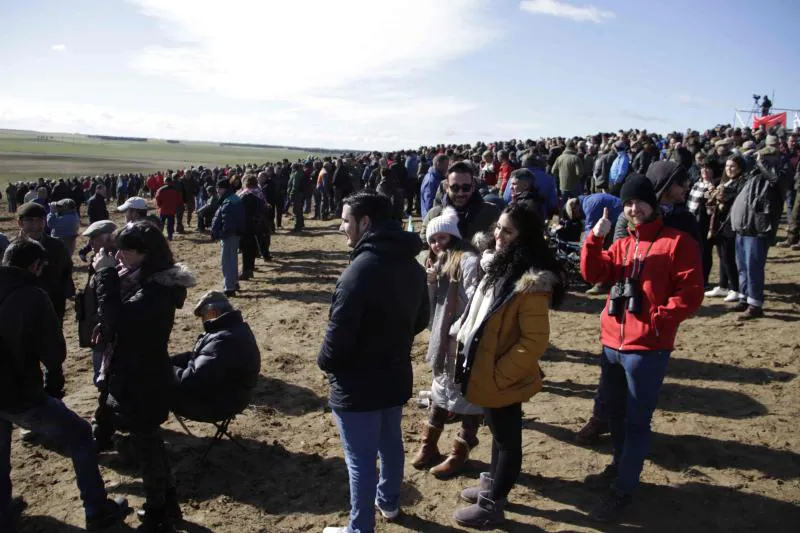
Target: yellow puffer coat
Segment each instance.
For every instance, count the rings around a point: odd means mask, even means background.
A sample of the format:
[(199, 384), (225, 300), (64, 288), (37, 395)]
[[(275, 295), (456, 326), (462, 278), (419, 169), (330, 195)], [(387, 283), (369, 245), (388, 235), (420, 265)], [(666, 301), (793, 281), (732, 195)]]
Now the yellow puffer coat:
[(489, 408), (497, 408), (526, 401), (542, 389), (541, 371), (538, 362), (548, 346), (549, 338), (549, 305), (553, 288), (558, 282), (557, 276), (549, 271), (529, 270), (516, 283), (511, 294), (495, 295), (494, 304), (486, 317), (482, 317), (480, 327), (472, 339), (471, 346), (462, 348), (461, 365), (466, 357), (469, 362), (467, 373), (463, 375), (465, 397), (470, 403)]

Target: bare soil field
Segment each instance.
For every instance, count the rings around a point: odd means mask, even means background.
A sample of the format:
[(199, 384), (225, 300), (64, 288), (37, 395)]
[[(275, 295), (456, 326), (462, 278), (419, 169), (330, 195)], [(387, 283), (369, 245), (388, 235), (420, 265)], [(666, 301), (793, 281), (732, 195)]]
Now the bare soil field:
[[(524, 406), (524, 471), (510, 497), (505, 531), (733, 532), (800, 532), (800, 366), (800, 253), (771, 249), (768, 266), (765, 319), (740, 323), (720, 300), (706, 302), (697, 316), (682, 325), (654, 420), (652, 452), (645, 466), (636, 504), (621, 525), (597, 529), (585, 516), (599, 496), (582, 485), (584, 475), (601, 470), (610, 460), (610, 441), (605, 437), (595, 449), (574, 444), (574, 435), (591, 414), (592, 399), (599, 373), (599, 315), (605, 299), (572, 292), (562, 310), (551, 313), (551, 347), (541, 363), (546, 374), (545, 389)], [(349, 256), (335, 221), (310, 223), (306, 232), (297, 236), (280, 229), (273, 239), (274, 263), (258, 263), (256, 275), (234, 300), (254, 330), (262, 352), (262, 374), (250, 407), (230, 427), (247, 451), (226, 440), (212, 450), (205, 464), (200, 461), (214, 427), (190, 422), (191, 437), (172, 418), (163, 426), (186, 521), (179, 529), (189, 532), (320, 532), (325, 525), (346, 525), (349, 500), (346, 469), (337, 432), (327, 406), (327, 382), (314, 360), (326, 326), (331, 291)], [(70, 460), (52, 443), (24, 443), (14, 431), (12, 476), (15, 492), (30, 503), (20, 522), (23, 533), (82, 531), (83, 516)], [(379, 520), (377, 531), (446, 533), (462, 531), (451, 519), (461, 489), (473, 483), (490, 461), (490, 432), (482, 427), (470, 467), (463, 475), (444, 482), (407, 465), (401, 504), (404, 512), (397, 524)], [(186, 307), (178, 312), (171, 340), (172, 352), (190, 350), (202, 326), (191, 314), (191, 306), (204, 291), (221, 286), (218, 245), (192, 230), (174, 241), (176, 256), (196, 273), (199, 283), (191, 292)], [(64, 323), (69, 352), (65, 368), (68, 406), (89, 419), (98, 397), (92, 385), (90, 353), (78, 347), (74, 316)], [(144, 502), (135, 466), (115, 452), (100, 456), (102, 471), (111, 494), (126, 495), (137, 508)], [(426, 414), (413, 399), (405, 409), (403, 428), (407, 455), (414, 453), (421, 437)], [(415, 391), (429, 387), (431, 374), (423, 361), (428, 333), (420, 334), (414, 345)], [(86, 269), (76, 257), (75, 283), (85, 285)], [(133, 514), (115, 532), (129, 531), (137, 525)], [(457, 428), (447, 428), (440, 446), (447, 448)], [(12, 235), (15, 221), (3, 217), (0, 228)]]

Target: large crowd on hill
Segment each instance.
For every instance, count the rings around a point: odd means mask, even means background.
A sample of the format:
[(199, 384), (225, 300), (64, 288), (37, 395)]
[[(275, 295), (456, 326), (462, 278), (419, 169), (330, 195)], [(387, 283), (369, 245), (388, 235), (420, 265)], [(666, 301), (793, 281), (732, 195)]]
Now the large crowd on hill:
[[(485, 422), (491, 437), (491, 468), (460, 496), (471, 505), (455, 511), (455, 520), (466, 527), (498, 526), (522, 465), (522, 405), (543, 387), (539, 361), (549, 345), (549, 310), (559, 306), (569, 286), (565, 263), (552, 244), (558, 240), (581, 242), (578, 268), (590, 294), (609, 294), (601, 318), (601, 373), (591, 419), (577, 434), (578, 441), (588, 445), (610, 431), (614, 458), (604, 471), (587, 476), (586, 485), (606, 491), (589, 517), (600, 522), (615, 522), (632, 501), (649, 447), (650, 424), (680, 323), (694, 315), (705, 297), (724, 299), (743, 321), (764, 317), (765, 263), (785, 211), (788, 236), (777, 245), (800, 250), (797, 190), (800, 186), (798, 131), (722, 127), (661, 136), (638, 130), (565, 138), (454, 145), (209, 168), (198, 166), (149, 174), (114, 174), (10, 183), (5, 191), (9, 211), (16, 214), (20, 234), (10, 239), (0, 233), (3, 265), (0, 269), (0, 530), (12, 531), (22, 503), (11, 498), (10, 453), (12, 425), (69, 444), (89, 531), (107, 528), (125, 517), (127, 501), (108, 498), (97, 464), (97, 453), (113, 449), (117, 433), (126, 432), (140, 464), (146, 502), (139, 514), (144, 532), (172, 531), (181, 518), (178, 492), (159, 429), (170, 413), (222, 427), (248, 405), (262, 359), (252, 331), (231, 302), (241, 285), (256, 276), (256, 258), (271, 261), (270, 243), (287, 216), (293, 223), (290, 232), (308, 232), (304, 219), (338, 219), (352, 258), (333, 292), (329, 323), (316, 361), (330, 381), (330, 405), (341, 439), (350, 476), (350, 525), (325, 531), (373, 532), (376, 509), (387, 520), (397, 519), (405, 458), (400, 424), (403, 407), (412, 395), (411, 345), (416, 334), (428, 328), (430, 339), (425, 361), (432, 368), (428, 419), (411, 465), (446, 479), (463, 471)], [(191, 230), (220, 243), (221, 290), (208, 290), (193, 309), (205, 332), (191, 351), (171, 356), (167, 349), (175, 313), (196, 281), (189, 266), (176, 262), (169, 241)], [(75, 304), (80, 346), (91, 352), (99, 402), (91, 424), (64, 406), (64, 317), (71, 298)], [(71, 271), (75, 254), (90, 265), (85, 285), (76, 289)], [(437, 447), (448, 421), (460, 424), (446, 455)], [(119, 226), (108, 216), (111, 202), (126, 220)], [(718, 284), (708, 284), (717, 247)], [(80, 232), (84, 203), (89, 227)], [(412, 217), (423, 218), (417, 234)]]

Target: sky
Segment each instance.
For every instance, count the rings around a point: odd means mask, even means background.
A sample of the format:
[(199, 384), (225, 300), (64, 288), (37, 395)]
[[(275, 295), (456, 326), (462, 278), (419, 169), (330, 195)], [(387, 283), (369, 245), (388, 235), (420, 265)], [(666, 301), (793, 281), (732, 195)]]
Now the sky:
[(580, 135), (635, 127), (661, 132), (705, 128), (734, 121), (734, 108), (752, 108), (752, 94), (775, 94), (775, 107), (800, 108), (800, 56), (796, 39), (800, 2), (780, 0), (199, 0), (1, 0), (0, 5), (0, 128), (350, 149), (392, 150), (432, 144)]

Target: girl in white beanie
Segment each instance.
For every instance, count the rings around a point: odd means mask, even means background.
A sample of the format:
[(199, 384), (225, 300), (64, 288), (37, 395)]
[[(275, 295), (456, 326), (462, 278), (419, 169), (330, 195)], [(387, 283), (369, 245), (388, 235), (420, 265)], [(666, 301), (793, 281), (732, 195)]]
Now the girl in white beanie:
[[(477, 433), (482, 421), (482, 409), (466, 401), (454, 381), (457, 346), (456, 337), (457, 329), (450, 331), (462, 314), (479, 281), (479, 258), (469, 245), (462, 240), (458, 227), (458, 216), (453, 208), (447, 207), (441, 215), (431, 220), (426, 229), (426, 239), (429, 245), (429, 251), (425, 253), (422, 261), (428, 273), (428, 285), (431, 304), (430, 340), (426, 360), (433, 368), (433, 379), (431, 387), (431, 407), (421, 446), (411, 463), (417, 470), (436, 464), (429, 472), (438, 477), (449, 477), (461, 471), (469, 457), (470, 450), (478, 444)], [(461, 426), (448, 456), (443, 461), (437, 445), (446, 422), (456, 415), (461, 415)]]

